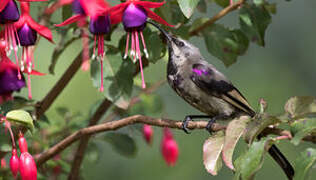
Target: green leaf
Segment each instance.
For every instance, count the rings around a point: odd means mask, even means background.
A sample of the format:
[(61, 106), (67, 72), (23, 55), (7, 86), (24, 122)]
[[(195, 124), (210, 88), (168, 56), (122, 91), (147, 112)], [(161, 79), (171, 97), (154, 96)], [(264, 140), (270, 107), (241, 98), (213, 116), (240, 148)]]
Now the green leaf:
[[(114, 55), (109, 55), (105, 58), (103, 67), (104, 71), (104, 94), (106, 98), (115, 103), (115, 105), (121, 108), (125, 109), (128, 107), (128, 103), (132, 93), (133, 87), (133, 77), (135, 66), (131, 61), (127, 60), (123, 60), (119, 54)], [(100, 62), (97, 60), (92, 60), (91, 69), (91, 75), (93, 82), (94, 86), (100, 88), (100, 82), (101, 73)]]
[(264, 36), (265, 36), (265, 32), (268, 26), (271, 22), (271, 17), (269, 13), (263, 5), (259, 6), (257, 6), (254, 4), (248, 5), (250, 4), (244, 4), (240, 10), (239, 13), (239, 22), (241, 29), (245, 34), (248, 38), (250, 40), (257, 43), (258, 45), (263, 46), (265, 45)]
[(295, 172), (294, 179), (295, 180), (300, 180), (307, 179), (307, 175), (309, 170), (312, 166), (314, 163), (315, 165), (316, 157), (316, 149), (311, 148), (309, 148), (304, 151), (305, 152), (301, 152), (299, 157), (295, 160), (294, 165)]
[(203, 149), (203, 162), (205, 167), (207, 171), (213, 175), (217, 175), (217, 172), (221, 169), (222, 165), (222, 160), (220, 157), (220, 155), (224, 145), (224, 139), (225, 139), (223, 131), (219, 131), (215, 133), (204, 142)]
[(244, 134), (244, 138), (250, 145), (254, 140), (264, 129), (270, 125), (272, 125), (281, 122), (281, 120), (274, 116), (269, 115), (265, 113), (260, 116), (254, 119), (247, 125), (246, 131)]
[(295, 121), (292, 123), (291, 124), (291, 132), (294, 136), (292, 140), (291, 141), (294, 145), (298, 145), (303, 138), (307, 135), (312, 133), (316, 133), (316, 118), (303, 118), (305, 119), (300, 119)]
[(131, 107), (130, 111), (129, 109), (129, 114), (145, 114), (149, 116), (160, 115), (163, 109), (163, 102), (161, 97), (157, 95), (153, 94), (148, 94), (150, 95), (144, 94), (142, 94), (139, 98), (139, 103), (137, 103)]
[(33, 122), (33, 120), (30, 114), (27, 112), (23, 110), (15, 110), (8, 112), (6, 115), (7, 120), (9, 121), (28, 128), (29, 130), (33, 131), (34, 127)]
[(199, 2), (199, 0), (177, 0), (178, 4), (179, 4), (180, 8), (183, 13), (185, 17), (190, 18), (192, 15), (194, 11), (194, 10)]
[(162, 38), (158, 35), (158, 31), (152, 31), (148, 28), (147, 27), (144, 31), (144, 36), (146, 43), (147, 48), (149, 56), (148, 61), (152, 63), (156, 63), (156, 62), (164, 57), (164, 56), (166, 52), (166, 45), (162, 42)]
[(254, 174), (262, 167), (264, 154), (269, 147), (271, 146), (273, 141), (267, 138), (263, 138), (259, 141), (255, 142), (250, 146), (248, 151), (242, 155), (237, 158), (234, 163), (236, 170), (235, 179), (239, 179), (240, 175), (242, 180), (246, 180), (251, 179), (256, 175)]
[(126, 157), (135, 157), (135, 156), (137, 152), (137, 148), (135, 142), (131, 137), (126, 134), (118, 133), (110, 132), (112, 133), (107, 133), (105, 136), (105, 141), (106, 141), (111, 144), (114, 150), (120, 154)]
[(240, 138), (244, 132), (247, 126), (247, 124), (251, 119), (250, 120), (249, 116), (242, 116), (240, 117), (235, 119), (231, 121), (228, 125), (226, 129), (225, 143), (224, 144), (222, 155), (223, 160), (227, 167), (233, 170), (234, 170), (233, 161), (232, 163), (233, 154), (235, 147)]
[(296, 119), (303, 117), (310, 114), (316, 114), (316, 98), (311, 96), (294, 96), (296, 97), (291, 97), (286, 103), (284, 108), (286, 113), (288, 113), (291, 118)]
[(227, 66), (229, 66), (236, 62), (238, 56), (243, 55), (246, 51), (248, 48), (249, 42), (246, 36), (239, 30), (230, 30), (222, 25), (216, 24), (213, 25), (207, 28), (202, 32), (204, 37), (207, 48), (208, 51), (213, 55), (221, 60)]

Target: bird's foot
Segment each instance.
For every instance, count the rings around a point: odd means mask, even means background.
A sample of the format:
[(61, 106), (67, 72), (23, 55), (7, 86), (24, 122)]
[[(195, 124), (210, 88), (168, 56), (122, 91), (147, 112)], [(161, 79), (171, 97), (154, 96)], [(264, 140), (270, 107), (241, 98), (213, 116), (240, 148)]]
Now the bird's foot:
[(189, 129), (187, 128), (189, 121), (192, 121), (192, 118), (190, 116), (186, 116), (182, 123), (182, 129), (186, 134), (190, 134)]
[(216, 118), (211, 118), (208, 122), (207, 127), (206, 125), (206, 129), (211, 135), (213, 132), (212, 127), (215, 122), (216, 124)]

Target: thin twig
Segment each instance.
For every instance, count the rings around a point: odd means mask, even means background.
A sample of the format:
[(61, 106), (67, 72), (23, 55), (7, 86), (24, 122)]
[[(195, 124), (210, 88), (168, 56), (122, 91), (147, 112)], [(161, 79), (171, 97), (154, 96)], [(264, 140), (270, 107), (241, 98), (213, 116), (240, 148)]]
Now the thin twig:
[(210, 19), (204, 23), (200, 26), (196, 28), (189, 32), (189, 35), (192, 36), (196, 35), (200, 32), (207, 27), (211, 25), (221, 18), (228, 14), (230, 12), (236, 9), (241, 5), (247, 0), (239, 0), (239, 1), (229, 6), (228, 6), (220, 11), (219, 13), (215, 15)]
[[(72, 165), (71, 171), (69, 174), (68, 179), (70, 180), (74, 179), (74, 180), (79, 178), (79, 173), (80, 167), (82, 163), (87, 146), (91, 135), (88, 135), (81, 138), (77, 151), (76, 151)], [(104, 113), (108, 110), (112, 103), (112, 102), (105, 98), (98, 108), (89, 122), (89, 126), (92, 126), (96, 124), (102, 117)]]

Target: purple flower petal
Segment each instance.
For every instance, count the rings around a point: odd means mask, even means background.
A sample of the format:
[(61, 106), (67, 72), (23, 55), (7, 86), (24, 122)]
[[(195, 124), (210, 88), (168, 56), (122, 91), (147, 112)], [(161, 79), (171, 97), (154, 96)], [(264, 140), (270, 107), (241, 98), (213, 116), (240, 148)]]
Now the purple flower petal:
[(16, 69), (6, 69), (6, 70), (0, 73), (0, 95), (6, 94), (11, 92), (14, 91), (19, 91), (21, 88), (25, 87), (25, 82), (23, 74), (21, 79), (18, 79), (18, 70)]
[(37, 35), (36, 31), (32, 29), (26, 24), (24, 24), (18, 31), (18, 36), (20, 43), (21, 46), (27, 46), (34, 45), (36, 41), (37, 37)]
[(90, 21), (89, 29), (91, 33), (95, 35), (99, 35), (106, 34), (110, 32), (110, 17), (108, 16), (99, 16), (95, 18), (91, 18)]
[(85, 15), (84, 9), (83, 8), (79, 0), (74, 0), (72, 3), (72, 11), (76, 14)]
[(14, 0), (10, 0), (12, 1), (9, 1), (5, 8), (0, 13), (0, 24), (4, 24), (10, 22), (14, 22), (18, 20), (20, 16), (19, 11), (17, 7), (17, 5), (15, 1)]
[(123, 20), (122, 18), (123, 24), (125, 29), (138, 28), (143, 28), (146, 22), (147, 17), (147, 13), (146, 12), (142, 7), (138, 6), (135, 6), (132, 2), (125, 10), (123, 14)]

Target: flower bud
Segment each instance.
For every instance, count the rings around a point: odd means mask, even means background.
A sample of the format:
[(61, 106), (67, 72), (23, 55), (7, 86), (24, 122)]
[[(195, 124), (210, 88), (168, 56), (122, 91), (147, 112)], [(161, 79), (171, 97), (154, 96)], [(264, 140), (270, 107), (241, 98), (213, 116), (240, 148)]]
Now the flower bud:
[(26, 152), (28, 152), (27, 146), (27, 142), (26, 141), (23, 134), (21, 132), (19, 135), (18, 143), (19, 141), (19, 146), (21, 153)]
[(4, 168), (6, 168), (7, 164), (6, 166), (6, 162), (4, 158), (2, 158), (1, 161), (1, 166), (2, 170)]
[(143, 126), (143, 136), (148, 144), (151, 144), (152, 142), (153, 134), (153, 130), (151, 126), (146, 124)]
[(21, 153), (19, 165), (20, 165), (19, 169), (22, 180), (37, 180), (37, 168), (34, 160), (32, 156), (27, 152), (22, 152), (24, 153)]
[(10, 159), (10, 169), (14, 177), (15, 179), (19, 170), (19, 159), (17, 154), (17, 150), (18, 149), (14, 148), (12, 150), (12, 155)]
[(179, 152), (177, 143), (176, 142), (173, 138), (172, 132), (167, 128), (165, 128), (163, 138), (161, 144), (161, 150), (163, 157), (167, 164), (167, 165), (171, 166), (175, 165), (176, 161), (177, 161)]

